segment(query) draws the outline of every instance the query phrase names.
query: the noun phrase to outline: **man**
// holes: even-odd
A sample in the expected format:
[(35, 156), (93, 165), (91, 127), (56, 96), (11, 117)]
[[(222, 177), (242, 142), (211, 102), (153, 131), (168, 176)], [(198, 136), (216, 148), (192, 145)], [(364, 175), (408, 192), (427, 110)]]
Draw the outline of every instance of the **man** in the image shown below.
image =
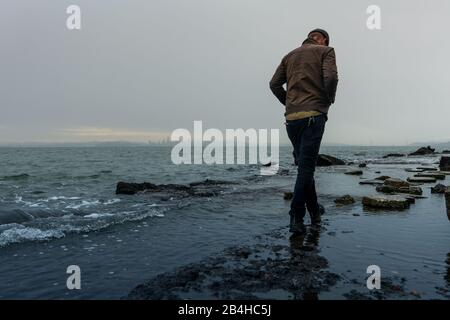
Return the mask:
[[(327, 113), (330, 106), (334, 102), (338, 79), (334, 48), (328, 46), (330, 38), (327, 32), (322, 29), (314, 29), (308, 35), (302, 46), (292, 51), (283, 58), (270, 83), (270, 88), (273, 93), (286, 108), (285, 112), (287, 133), (294, 149), (294, 156), (298, 171), (290, 212), (290, 232), (303, 235), (306, 231), (303, 221), (307, 209), (310, 215), (312, 226), (316, 227), (320, 226), (323, 207), (318, 204), (315, 187), (314, 172), (327, 117)], [(287, 92), (282, 86), (287, 83)]]

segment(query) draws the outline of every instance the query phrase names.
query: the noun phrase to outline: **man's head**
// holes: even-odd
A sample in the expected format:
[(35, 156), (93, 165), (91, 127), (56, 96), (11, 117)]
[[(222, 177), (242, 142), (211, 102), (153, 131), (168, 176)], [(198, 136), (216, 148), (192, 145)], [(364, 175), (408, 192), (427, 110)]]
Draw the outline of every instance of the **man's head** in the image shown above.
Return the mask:
[(325, 30), (317, 28), (317, 29), (312, 30), (308, 35), (308, 38), (315, 40), (319, 45), (329, 46), (329, 36), (327, 32)]

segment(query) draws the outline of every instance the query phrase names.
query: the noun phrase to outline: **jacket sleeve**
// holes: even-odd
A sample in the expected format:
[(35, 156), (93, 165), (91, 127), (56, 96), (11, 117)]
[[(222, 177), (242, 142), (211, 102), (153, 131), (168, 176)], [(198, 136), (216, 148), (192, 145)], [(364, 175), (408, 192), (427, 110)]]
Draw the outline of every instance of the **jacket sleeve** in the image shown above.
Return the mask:
[(330, 102), (334, 104), (337, 87), (338, 81), (338, 74), (337, 70), (335, 53), (334, 49), (331, 49), (324, 58), (322, 68), (324, 82), (324, 86)]
[(287, 95), (286, 91), (283, 86), (287, 81), (286, 70), (286, 62), (284, 57), (283, 59), (278, 67), (275, 72), (270, 82), (270, 88), (273, 93), (277, 98), (283, 105), (286, 105), (286, 95)]

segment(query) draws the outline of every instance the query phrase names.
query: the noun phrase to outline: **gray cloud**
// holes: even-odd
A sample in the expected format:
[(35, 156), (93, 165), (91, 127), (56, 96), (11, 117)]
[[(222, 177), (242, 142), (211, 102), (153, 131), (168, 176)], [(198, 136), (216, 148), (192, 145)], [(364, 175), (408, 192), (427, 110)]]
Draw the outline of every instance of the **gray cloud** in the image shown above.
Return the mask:
[[(179, 128), (192, 129), (193, 120), (203, 120), (205, 128), (280, 128), (283, 133), (283, 108), (269, 92), (268, 82), (283, 55), (300, 44), (309, 30), (315, 27), (323, 27), (329, 31), (332, 45), (336, 49), (340, 80), (336, 102), (331, 109), (324, 142), (364, 144), (400, 144), (430, 140), (450, 140), (448, 101), (450, 97), (446, 62), (450, 46), (443, 31), (449, 29), (448, 15), (450, 3), (444, 0), (435, 0), (431, 6), (422, 1), (370, 1), (353, 0), (341, 1), (181, 0), (124, 1), (114, 0), (78, 1), (30, 0), (8, 0), (3, 2), (0, 14), (0, 27), (2, 71), (0, 75), (0, 141), (72, 141), (81, 137), (69, 130), (91, 128), (104, 133), (111, 132), (111, 139), (116, 141), (120, 133), (127, 139), (153, 132), (160, 134)], [(70, 31), (65, 28), (66, 6), (77, 3), (82, 9), (82, 31)], [(382, 14), (382, 31), (369, 31), (366, 27), (366, 7), (371, 4), (380, 5)]]

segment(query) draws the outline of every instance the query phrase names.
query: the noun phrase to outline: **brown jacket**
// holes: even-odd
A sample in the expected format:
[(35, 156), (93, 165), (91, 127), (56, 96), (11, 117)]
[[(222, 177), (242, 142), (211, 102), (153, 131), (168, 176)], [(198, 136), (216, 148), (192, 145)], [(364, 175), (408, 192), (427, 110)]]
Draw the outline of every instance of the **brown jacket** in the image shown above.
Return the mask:
[[(274, 94), (282, 104), (286, 106), (286, 115), (296, 112), (303, 111), (319, 111), (323, 113), (327, 113), (330, 106), (334, 102), (338, 79), (335, 54), (335, 50), (331, 47), (319, 45), (312, 39), (306, 39), (300, 47), (292, 51), (283, 58), (270, 83), (270, 88)], [(282, 86), (287, 82), (287, 92)]]

